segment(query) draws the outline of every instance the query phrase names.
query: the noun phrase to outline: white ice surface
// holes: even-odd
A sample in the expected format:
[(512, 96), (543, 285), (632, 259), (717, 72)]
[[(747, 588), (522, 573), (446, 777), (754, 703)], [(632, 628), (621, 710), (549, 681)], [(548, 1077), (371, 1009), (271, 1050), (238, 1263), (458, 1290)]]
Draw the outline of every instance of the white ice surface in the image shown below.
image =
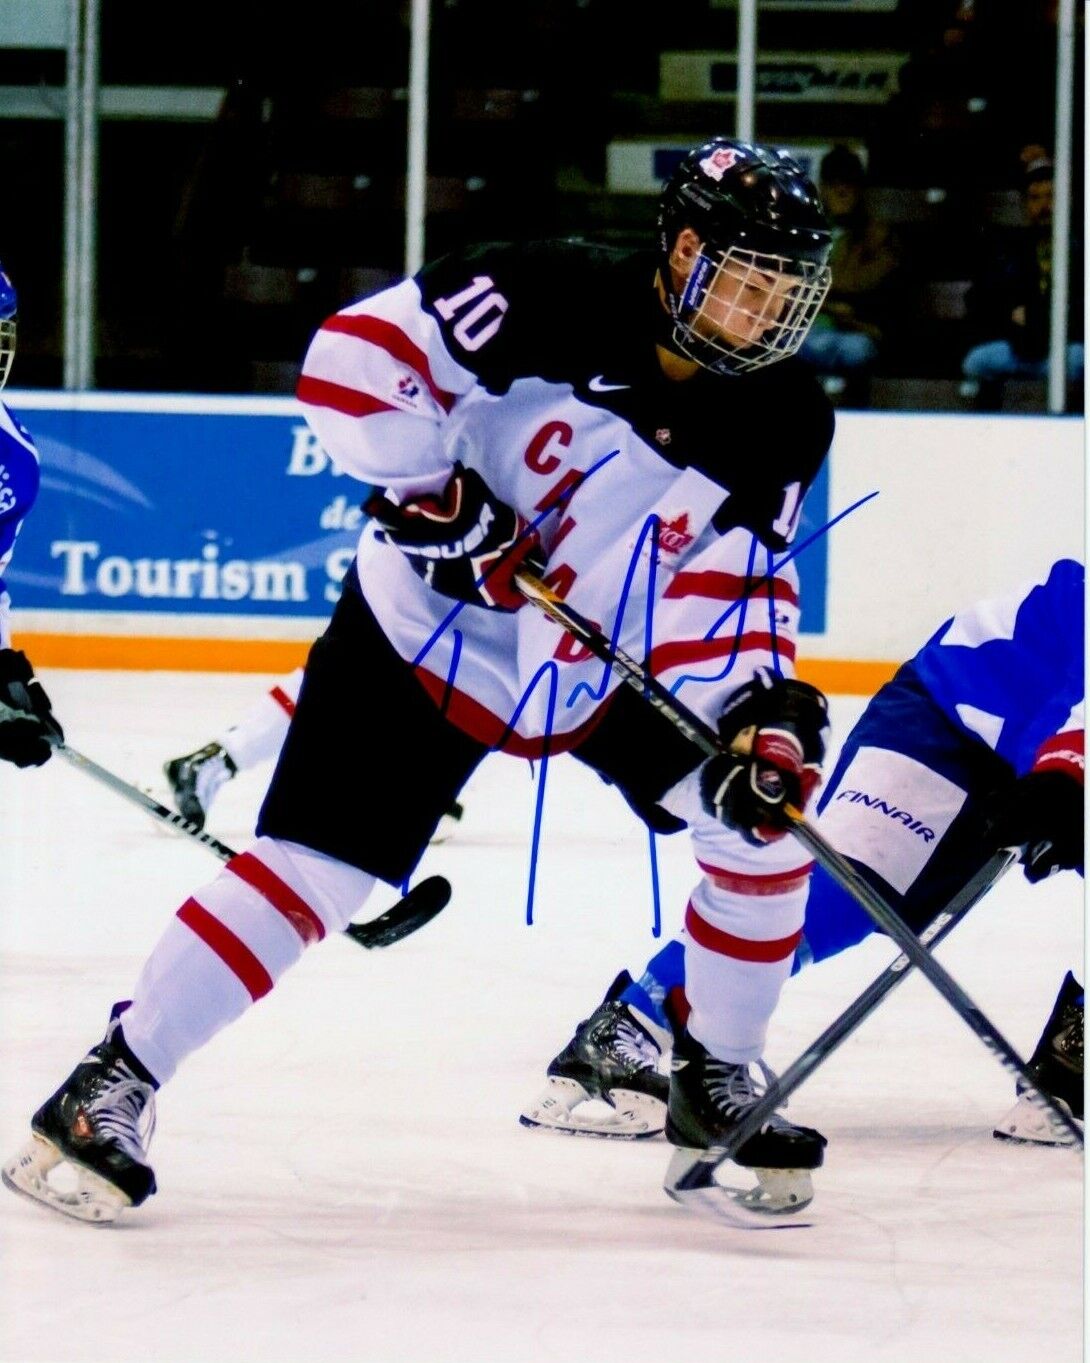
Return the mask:
[[(85, 1228), (0, 1191), (0, 1360), (345, 1361), (356, 1363), (553, 1363), (553, 1359), (909, 1363), (1022, 1363), (1028, 1357), (1071, 1363), (1082, 1356), (1082, 1165), (1070, 1152), (1002, 1145), (990, 1131), (1013, 1097), (1009, 1078), (929, 986), (913, 976), (795, 1097), (790, 1111), (830, 1137), (809, 1229), (769, 1234), (727, 1230), (689, 1215), (660, 1192), (668, 1147), (575, 1140), (524, 1131), (515, 1120), (550, 1060), (622, 965), (638, 971), (653, 949), (646, 838), (616, 795), (567, 759), (550, 767), (534, 926), (524, 924), (534, 788), (526, 764), (493, 757), (471, 782), (461, 836), (428, 854), (421, 871), (448, 874), (456, 893), (446, 913), (416, 937), (379, 954), (338, 939), (314, 949), (268, 998), (191, 1060), (161, 1094), (154, 1157), (161, 1193), (114, 1229)], [(0, 766), (0, 941), (2, 945), (0, 1138), (5, 1156), (24, 1142), (29, 1115), (102, 1032), (111, 1001), (126, 996), (144, 956), (184, 895), (217, 871), (207, 851), (166, 831), (58, 759), (36, 772)], [(944, 962), (1023, 1054), (1031, 1048), (1067, 966), (1082, 963), (1082, 883), (1068, 874), (1032, 891), (1013, 873), (939, 951)], [(73, 745), (124, 777), (161, 790), (160, 762), (200, 744), (247, 708), (266, 678), (57, 672), (44, 677)], [(787, 985), (767, 1058), (782, 1068), (894, 954), (875, 939)], [(253, 772), (226, 788), (209, 826), (232, 845), (244, 845), (266, 773)], [(666, 931), (679, 917), (693, 876), (684, 836), (659, 841)], [(845, 733), (861, 703), (834, 703), (836, 733)], [(361, 789), (382, 800), (382, 772), (355, 774)]]

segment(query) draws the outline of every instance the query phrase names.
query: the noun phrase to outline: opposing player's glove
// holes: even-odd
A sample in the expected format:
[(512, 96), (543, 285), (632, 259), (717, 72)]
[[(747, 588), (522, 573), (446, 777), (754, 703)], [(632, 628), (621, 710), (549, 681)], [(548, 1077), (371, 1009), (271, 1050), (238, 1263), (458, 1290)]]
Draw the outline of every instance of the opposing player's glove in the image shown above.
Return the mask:
[(827, 703), (822, 693), (804, 682), (783, 679), (764, 669), (732, 695), (719, 720), (719, 737), (729, 752), (710, 758), (700, 771), (701, 798), (706, 812), (737, 831), (751, 844), (761, 846), (784, 836), (789, 823), (782, 809), (787, 802), (802, 810), (819, 781), (825, 750), (825, 730), (828, 724)]
[(495, 497), (479, 474), (458, 464), (442, 493), (411, 498), (399, 505), (376, 493), (364, 504), (364, 511), (376, 521), (386, 538), (406, 555), (415, 572), (437, 591), (459, 601), (505, 611), (516, 611), (525, 601), (511, 580), (515, 571), (524, 566), (537, 573), (543, 570), (544, 558), (536, 530), (528, 530), (526, 520), (514, 509)]
[(985, 835), (990, 846), (997, 848), (1019, 846), (1024, 848), (1021, 858), (1027, 880), (1034, 884), (1061, 870), (1074, 869), (1083, 874), (1084, 794), (1081, 765), (1072, 764), (1072, 772), (1062, 770), (1054, 760), (1036, 768), (993, 795), (986, 810)]
[(29, 660), (23, 652), (8, 648), (0, 650), (0, 760), (7, 760), (21, 768), (43, 765), (51, 755), (53, 741), (63, 741), (63, 731), (52, 715), (51, 703), (44, 689), (34, 676)]

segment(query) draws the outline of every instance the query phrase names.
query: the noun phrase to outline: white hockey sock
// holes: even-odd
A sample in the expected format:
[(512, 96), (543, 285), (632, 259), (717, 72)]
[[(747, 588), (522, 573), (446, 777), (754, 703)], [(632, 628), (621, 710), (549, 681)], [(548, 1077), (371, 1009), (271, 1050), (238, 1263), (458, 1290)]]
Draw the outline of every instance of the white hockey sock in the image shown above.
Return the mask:
[(160, 1083), (168, 1081), (182, 1060), (269, 991), (278, 978), (301, 956), (304, 947), (342, 929), (363, 904), (375, 882), (367, 873), (301, 846), (269, 838), (259, 838), (250, 850), (232, 859), (218, 877), (186, 900), (153, 950), (137, 982), (131, 1007), (122, 1015), (122, 1029), (128, 1046)]
[(775, 884), (755, 886), (746, 882), (775, 881), (776, 876), (724, 875), (705, 878), (694, 892), (686, 914), (685, 955), (686, 993), (692, 1009), (687, 1024), (690, 1033), (717, 1058), (734, 1063), (753, 1062), (763, 1054), (768, 1025), (784, 983), (790, 974), (795, 950), (800, 939), (807, 896), (808, 868), (779, 875), (782, 891), (769, 893)]
[(237, 724), (231, 726), (215, 740), (223, 747), (239, 772), (248, 769), (261, 762), (276, 757), (284, 741), (301, 687), (303, 672), (301, 668), (280, 679), (247, 713)]

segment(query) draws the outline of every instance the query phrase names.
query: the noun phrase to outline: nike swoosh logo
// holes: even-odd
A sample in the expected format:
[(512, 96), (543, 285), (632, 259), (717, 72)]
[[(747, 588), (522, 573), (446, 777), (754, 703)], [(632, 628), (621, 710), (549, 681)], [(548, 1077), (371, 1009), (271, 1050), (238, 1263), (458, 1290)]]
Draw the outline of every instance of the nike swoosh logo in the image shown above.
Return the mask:
[(590, 391), (602, 393), (606, 392), (623, 390), (631, 387), (631, 385), (623, 384), (610, 384), (606, 383), (603, 375), (596, 375), (589, 380), (588, 387)]

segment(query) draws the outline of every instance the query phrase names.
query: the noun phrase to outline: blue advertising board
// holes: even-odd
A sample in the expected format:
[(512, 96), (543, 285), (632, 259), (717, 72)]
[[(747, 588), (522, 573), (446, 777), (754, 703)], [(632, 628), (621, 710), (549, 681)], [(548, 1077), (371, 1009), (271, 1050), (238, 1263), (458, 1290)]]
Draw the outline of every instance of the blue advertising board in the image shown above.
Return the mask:
[(8, 575), (18, 607), (209, 615), (322, 616), (330, 612), (359, 534), (365, 485), (336, 473), (292, 400), (261, 400), (238, 410), (197, 400), (164, 401), (151, 409), (21, 408), (15, 395), (10, 405), (33, 435), (41, 455), (42, 477), (40, 498), (21, 537)]
[[(7, 574), (16, 607), (42, 610), (117, 611), (215, 616), (322, 617), (330, 612), (359, 534), (366, 486), (336, 472), (292, 399), (217, 399), (94, 395), (48, 403), (46, 396), (12, 393), (9, 404), (36, 440), (42, 463), (41, 493)], [(825, 621), (826, 542), (822, 535), (800, 555), (804, 631), (821, 632)], [(805, 503), (799, 542), (825, 523), (829, 499), (825, 470)]]

